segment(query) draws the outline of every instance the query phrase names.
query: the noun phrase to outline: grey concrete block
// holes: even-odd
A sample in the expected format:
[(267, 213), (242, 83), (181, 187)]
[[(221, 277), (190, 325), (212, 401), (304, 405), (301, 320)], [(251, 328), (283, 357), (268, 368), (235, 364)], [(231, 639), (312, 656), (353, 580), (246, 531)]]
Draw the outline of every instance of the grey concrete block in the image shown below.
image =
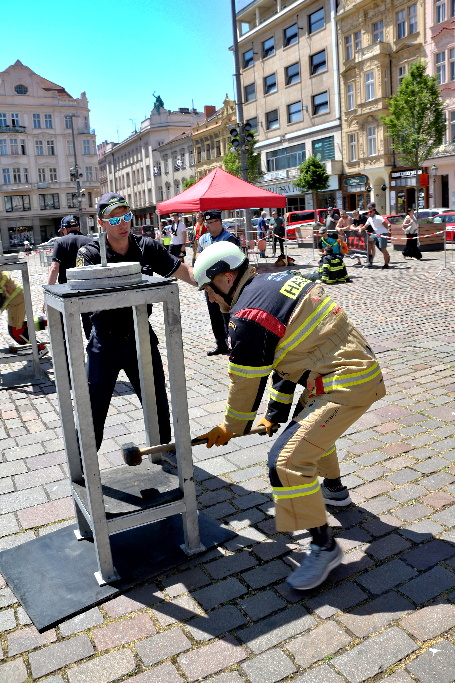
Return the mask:
[(422, 683), (452, 683), (455, 679), (455, 645), (447, 641), (443, 641), (437, 643), (409, 664), (407, 666), (408, 671), (412, 674)]

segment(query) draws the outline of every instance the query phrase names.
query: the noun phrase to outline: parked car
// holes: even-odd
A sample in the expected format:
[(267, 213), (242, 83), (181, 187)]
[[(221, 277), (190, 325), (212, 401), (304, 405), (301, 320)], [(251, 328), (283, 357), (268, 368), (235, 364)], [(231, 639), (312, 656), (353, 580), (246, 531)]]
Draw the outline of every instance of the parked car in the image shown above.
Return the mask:
[(55, 244), (55, 242), (61, 237), (54, 237), (49, 239), (49, 240), (38, 245), (37, 244), (37, 249), (40, 250), (52, 250)]
[(446, 241), (450, 241), (455, 242), (455, 210), (451, 213), (443, 213), (439, 214), (434, 217), (434, 223), (441, 223), (445, 224), (446, 228)]
[(405, 218), (405, 214), (396, 214), (392, 215), (385, 215), (383, 216), (385, 220), (386, 220), (391, 224), (395, 225), (402, 224)]
[(317, 221), (318, 222), (324, 224), (327, 216), (327, 209), (318, 209), (312, 210), (292, 211), (285, 214), (286, 235), (290, 240), (296, 239), (296, 235), (295, 226)]

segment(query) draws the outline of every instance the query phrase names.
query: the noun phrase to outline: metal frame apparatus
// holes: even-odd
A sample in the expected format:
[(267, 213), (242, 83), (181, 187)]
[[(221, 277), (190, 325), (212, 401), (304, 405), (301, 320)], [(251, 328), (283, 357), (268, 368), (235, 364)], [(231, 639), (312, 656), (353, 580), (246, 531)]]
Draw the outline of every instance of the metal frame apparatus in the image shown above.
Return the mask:
[[(34, 324), (34, 319), (31, 295), (30, 282), (28, 268), (28, 263), (26, 260), (6, 261), (0, 256), (0, 271), (21, 271), (22, 283), (28, 328), (30, 345), (28, 345), (23, 349), (19, 349), (17, 353), (0, 353), (0, 365), (7, 364), (12, 364), (24, 361), (32, 360), (33, 376), (36, 380), (41, 378), (41, 373), (40, 362)], [(29, 384), (34, 382), (24, 376), (18, 382), (10, 385), (4, 384), (0, 384), (0, 388), (8, 388), (22, 384)]]
[[(113, 582), (120, 578), (113, 564), (109, 535), (178, 514), (182, 515), (184, 538), (183, 549), (189, 556), (206, 550), (200, 540), (186, 392), (178, 287), (175, 281), (145, 277), (138, 286), (118, 286), (114, 288), (92, 291), (75, 291), (64, 285), (44, 286), (59, 405), (72, 494), (77, 522), (76, 536), (81, 540), (93, 537), (99, 569), (94, 575), (100, 585)], [(84, 349), (80, 321), (81, 313), (129, 307), (133, 308), (135, 331), (147, 445), (159, 444), (159, 436), (148, 321), (147, 305), (163, 302), (174, 430), (176, 446), (178, 479), (181, 498), (177, 501), (140, 508), (110, 518), (106, 513), (97, 454), (84, 357)]]

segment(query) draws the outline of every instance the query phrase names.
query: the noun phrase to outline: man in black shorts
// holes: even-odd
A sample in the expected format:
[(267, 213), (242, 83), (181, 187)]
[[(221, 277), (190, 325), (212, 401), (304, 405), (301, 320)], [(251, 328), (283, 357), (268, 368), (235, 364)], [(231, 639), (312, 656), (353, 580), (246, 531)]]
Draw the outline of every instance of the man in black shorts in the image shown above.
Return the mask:
[[(91, 315), (92, 331), (87, 348), (87, 372), (97, 449), (102, 443), (104, 426), (111, 399), (120, 370), (124, 370), (137, 395), (141, 396), (132, 307), (95, 312)], [(126, 199), (117, 193), (105, 193), (98, 202), (98, 222), (107, 232), (106, 252), (108, 263), (139, 262), (148, 276), (154, 272), (164, 277), (173, 276), (195, 286), (191, 269), (166, 250), (160, 242), (151, 238), (130, 234), (132, 213)], [(171, 438), (169, 408), (165, 386), (165, 378), (156, 335), (149, 325), (160, 443), (168, 443)], [(96, 265), (101, 263), (99, 242), (92, 242), (79, 249), (76, 266)]]

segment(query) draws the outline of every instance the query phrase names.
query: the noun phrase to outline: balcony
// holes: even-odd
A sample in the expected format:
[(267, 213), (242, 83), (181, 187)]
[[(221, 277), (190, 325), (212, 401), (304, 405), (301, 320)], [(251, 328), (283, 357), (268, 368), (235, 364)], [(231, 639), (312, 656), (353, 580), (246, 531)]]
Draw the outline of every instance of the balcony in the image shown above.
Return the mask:
[(0, 126), (0, 133), (25, 133), (26, 131), (26, 127), (24, 126), (11, 126), (5, 125), (7, 126)]
[(378, 42), (371, 45), (365, 47), (355, 52), (355, 64), (371, 58), (381, 55), (390, 55), (393, 51), (392, 45), (390, 43), (382, 42)]

